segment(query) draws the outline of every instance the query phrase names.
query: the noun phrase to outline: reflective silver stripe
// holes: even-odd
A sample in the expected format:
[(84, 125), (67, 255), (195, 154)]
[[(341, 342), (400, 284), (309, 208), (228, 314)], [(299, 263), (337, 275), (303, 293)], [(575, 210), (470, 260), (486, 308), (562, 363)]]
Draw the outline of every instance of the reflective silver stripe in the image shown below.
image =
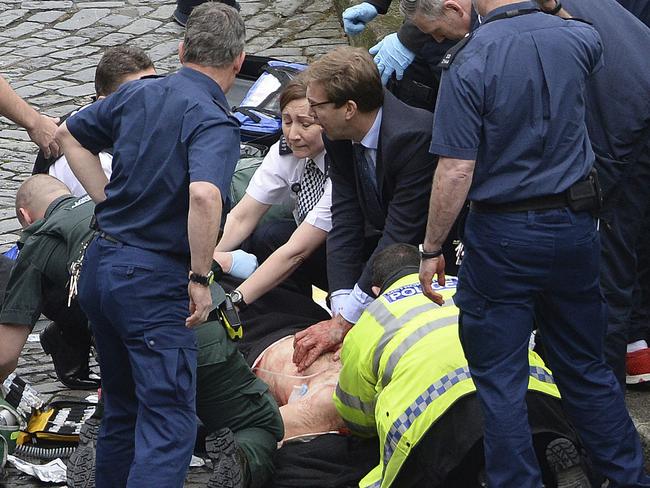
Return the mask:
[(362, 401), (359, 397), (352, 395), (342, 390), (339, 384), (337, 384), (336, 391), (336, 395), (343, 405), (361, 411), (365, 414), (372, 414), (374, 417), (375, 402), (366, 402)]
[(383, 480), (383, 478), (378, 481), (373, 483), (374, 484), (368, 485), (368, 488), (378, 488), (380, 487)]
[(431, 332), (444, 327), (457, 324), (458, 322), (458, 316), (455, 314), (449, 317), (443, 317), (428, 323), (417, 329), (407, 336), (391, 354), (387, 360), (381, 382), (382, 386), (385, 387), (390, 383), (394, 369), (403, 355), (415, 344)]
[(447, 391), (460, 382), (471, 378), (468, 366), (464, 366), (455, 370), (444, 376), (432, 384), (421, 394), (414, 401), (395, 421), (387, 433), (384, 446), (384, 452), (382, 478), (386, 468), (399, 442), (406, 431), (410, 428), (413, 423), (426, 409), (431, 403), (442, 395)]
[[(376, 377), (379, 369), (379, 363), (384, 350), (386, 346), (398, 331), (407, 323), (419, 315), (431, 311), (437, 310), (441, 307), (433, 302), (429, 302), (418, 306), (411, 309), (399, 317), (396, 317), (391, 313), (392, 320), (378, 321), (384, 328), (384, 332), (378, 343), (373, 356), (373, 372)], [(443, 306), (448, 306), (453, 305), (453, 300), (447, 300)], [(376, 300), (375, 303), (380, 302), (380, 300)]]
[(344, 419), (343, 419), (345, 423), (351, 431), (360, 433), (365, 434), (369, 436), (377, 436), (377, 431), (375, 427), (366, 426)]
[(382, 327), (390, 320), (396, 318), (395, 316), (389, 309), (382, 299), (378, 299), (373, 302), (366, 308), (365, 312), (370, 314)]

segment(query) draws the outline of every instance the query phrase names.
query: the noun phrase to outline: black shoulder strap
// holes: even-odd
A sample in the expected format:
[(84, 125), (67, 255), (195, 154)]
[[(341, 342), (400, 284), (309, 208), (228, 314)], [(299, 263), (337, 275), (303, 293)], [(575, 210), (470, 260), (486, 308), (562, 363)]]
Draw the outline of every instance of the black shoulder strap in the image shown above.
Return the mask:
[(447, 51), (442, 59), (437, 66), (442, 69), (449, 69), (454, 60), (457, 55), (467, 44), (472, 37), (472, 33), (470, 32), (462, 39)]
[[(448, 51), (438, 65), (439, 68), (444, 69), (449, 69), (457, 54), (464, 48), (471, 38), (474, 31), (473, 31), (468, 34)], [(494, 21), (540, 12), (540, 8), (531, 8), (510, 10), (494, 16), (482, 22), (481, 26)]]

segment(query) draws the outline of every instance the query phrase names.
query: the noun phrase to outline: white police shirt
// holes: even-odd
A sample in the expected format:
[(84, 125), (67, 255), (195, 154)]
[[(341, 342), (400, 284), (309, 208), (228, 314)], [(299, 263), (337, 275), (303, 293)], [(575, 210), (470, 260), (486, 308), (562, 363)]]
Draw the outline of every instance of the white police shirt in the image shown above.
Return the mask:
[[(48, 168), (48, 174), (61, 181), (69, 188), (72, 194), (77, 197), (81, 197), (87, 193), (72, 171), (66, 158), (63, 154)], [(112, 172), (112, 154), (103, 151), (98, 154), (102, 169), (109, 180)], [(73, 115), (89, 106), (89, 104), (70, 114)]]
[[(286, 205), (293, 208), (294, 219), (298, 222), (296, 204), (299, 193), (300, 183), (307, 162), (307, 158), (298, 158), (292, 154), (279, 154), (280, 141), (272, 146), (261, 164), (252, 177), (247, 188), (246, 193), (260, 203), (270, 205)], [(324, 183), (324, 193), (314, 207), (309, 212), (303, 221), (328, 233), (332, 229), (331, 216), (331, 182), (328, 176)], [(325, 160), (325, 151), (312, 158), (320, 170), (326, 175)]]

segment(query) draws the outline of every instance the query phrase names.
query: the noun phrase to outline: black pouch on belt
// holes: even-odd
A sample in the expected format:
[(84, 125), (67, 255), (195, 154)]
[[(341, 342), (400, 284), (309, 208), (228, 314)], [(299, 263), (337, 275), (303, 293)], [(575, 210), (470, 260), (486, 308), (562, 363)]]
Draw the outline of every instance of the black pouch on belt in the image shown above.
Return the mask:
[(576, 183), (569, 188), (566, 194), (569, 207), (575, 212), (584, 211), (589, 211), (595, 213), (602, 208), (602, 194), (595, 168), (592, 168), (588, 176), (585, 180)]

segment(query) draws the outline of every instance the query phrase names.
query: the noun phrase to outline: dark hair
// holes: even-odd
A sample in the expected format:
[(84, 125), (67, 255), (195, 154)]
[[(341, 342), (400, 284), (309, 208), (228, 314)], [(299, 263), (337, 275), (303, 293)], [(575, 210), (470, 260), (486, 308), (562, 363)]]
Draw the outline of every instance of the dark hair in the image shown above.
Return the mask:
[(380, 107), (383, 103), (383, 87), (379, 73), (372, 57), (366, 49), (346, 46), (339, 48), (326, 54), (310, 65), (306, 72), (309, 83), (319, 83), (326, 94), (328, 101), (333, 102), (339, 108), (349, 100), (354, 101), (360, 112), (368, 113)]
[(407, 267), (418, 267), (420, 262), (419, 252), (415, 246), (403, 243), (397, 243), (387, 247), (375, 255), (372, 262), (372, 285), (384, 288), (386, 284), (386, 280), (401, 270)]
[(108, 48), (104, 53), (96, 68), (95, 77), (95, 89), (97, 96), (107, 96), (116, 91), (123, 82), (125, 76), (152, 68), (153, 64), (151, 60), (142, 49), (134, 46), (122, 45)]
[(220, 68), (232, 64), (243, 51), (245, 42), (245, 28), (243, 19), (236, 9), (221, 3), (207, 2), (194, 8), (187, 21), (184, 39), (184, 57), (183, 62), (191, 62), (202, 66)]
[(304, 77), (299, 76), (288, 83), (281, 93), (279, 97), (279, 101), (280, 111), (283, 111), (286, 106), (291, 102), (295, 100), (306, 99), (306, 91), (307, 85), (306, 85)]

